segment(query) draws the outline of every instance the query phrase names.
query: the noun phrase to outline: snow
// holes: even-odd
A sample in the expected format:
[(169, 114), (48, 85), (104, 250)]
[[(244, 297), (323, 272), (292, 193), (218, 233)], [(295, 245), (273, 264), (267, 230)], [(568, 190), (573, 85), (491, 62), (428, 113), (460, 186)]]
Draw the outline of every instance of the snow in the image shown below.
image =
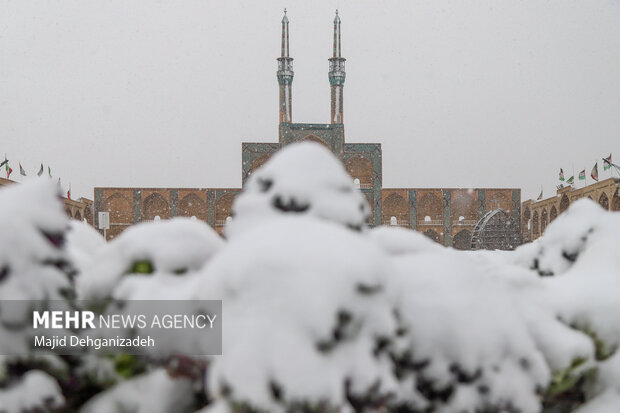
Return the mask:
[[(204, 382), (198, 373), (182, 374), (164, 368), (165, 359), (135, 359), (145, 368), (126, 377), (118, 372), (113, 360), (90, 355), (67, 360), (30, 354), (0, 358), (0, 407), (12, 412), (37, 407), (47, 399), (59, 406), (77, 396), (60, 392), (58, 383), (69, 377), (103, 389), (79, 407), (82, 413), (117, 411), (222, 413), (236, 411), (429, 411), (445, 413), (487, 411), (602, 413), (616, 411), (620, 398), (620, 253), (620, 214), (607, 212), (590, 200), (576, 201), (548, 226), (543, 237), (512, 252), (459, 251), (439, 245), (415, 231), (393, 227), (366, 228), (370, 207), (339, 161), (320, 145), (302, 142), (282, 149), (250, 177), (243, 192), (236, 198), (225, 241), (201, 221), (179, 218), (135, 225), (108, 243), (83, 223), (67, 222), (55, 186), (46, 180), (0, 189), (0, 299), (62, 299), (75, 288), (78, 298), (93, 300), (204, 299), (223, 300), (223, 356), (210, 356)], [(23, 349), (30, 332), (25, 326), (28, 306), (9, 312), (0, 300), (0, 351)], [(567, 406), (568, 394), (582, 396), (586, 403)], [(30, 365), (23, 374), (8, 368), (17, 361)], [(184, 357), (181, 362), (201, 366), (205, 359)], [(169, 357), (184, 346), (168, 347)], [(207, 345), (198, 340), (189, 347)]]
[(256, 224), (262, 224), (271, 219), (276, 219), (285, 215), (307, 215), (339, 223), (352, 228), (361, 229), (369, 218), (370, 208), (365, 198), (357, 189), (341, 163), (324, 146), (310, 142), (304, 142), (288, 146), (273, 155), (268, 162), (250, 176), (243, 191), (235, 200), (233, 207), (233, 220), (226, 228), (226, 235), (230, 238)]
[[(208, 262), (215, 253), (224, 246), (224, 242), (211, 227), (200, 221), (180, 217), (169, 220), (138, 224), (129, 228), (116, 238), (102, 247), (93, 257), (89, 266), (77, 279), (76, 287), (79, 299), (99, 299), (112, 297), (119, 299), (174, 299), (172, 290)], [(144, 268), (137, 271), (136, 264), (143, 264)]]
[(105, 245), (105, 240), (101, 234), (91, 226), (84, 221), (70, 220), (69, 229), (67, 233), (67, 252), (78, 273), (81, 273), (89, 267), (95, 254)]
[(123, 412), (150, 413), (189, 412), (192, 400), (192, 388), (190, 380), (184, 378), (174, 379), (169, 376), (164, 369), (157, 369), (153, 371), (126, 381), (94, 397), (81, 409), (79, 413), (100, 413)]
[(24, 374), (21, 380), (16, 384), (7, 388), (0, 389), (0, 411), (8, 413), (19, 413), (35, 411), (50, 411), (61, 408), (64, 405), (65, 401), (60, 388), (56, 381), (48, 375), (40, 371), (33, 370)]

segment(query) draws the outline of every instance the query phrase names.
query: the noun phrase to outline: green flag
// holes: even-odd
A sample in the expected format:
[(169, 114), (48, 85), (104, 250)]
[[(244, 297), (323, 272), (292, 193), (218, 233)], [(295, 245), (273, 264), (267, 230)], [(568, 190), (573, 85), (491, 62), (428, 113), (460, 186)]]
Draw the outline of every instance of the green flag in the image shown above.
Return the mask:
[(579, 173), (579, 175), (578, 179), (581, 180), (585, 180), (586, 178), (585, 169), (583, 170)]
[(572, 176), (566, 181), (567, 183), (572, 185), (574, 182), (574, 175)]
[(603, 158), (604, 166), (604, 170), (607, 170), (611, 168), (612, 164), (612, 154), (610, 153), (609, 157), (605, 158)]

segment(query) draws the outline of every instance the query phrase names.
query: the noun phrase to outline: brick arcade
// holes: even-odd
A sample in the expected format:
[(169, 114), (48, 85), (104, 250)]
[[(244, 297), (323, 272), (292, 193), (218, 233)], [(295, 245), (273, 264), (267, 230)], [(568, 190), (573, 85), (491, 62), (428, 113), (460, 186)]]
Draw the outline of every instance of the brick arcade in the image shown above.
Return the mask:
[[(470, 249), (472, 232), (477, 222), (488, 212), (499, 208), (509, 214), (519, 228), (521, 224), (521, 191), (516, 188), (481, 188), (469, 189), (447, 188), (383, 188), (381, 143), (345, 143), (344, 108), (345, 59), (341, 52), (341, 21), (337, 11), (333, 26), (333, 54), (329, 61), (328, 79), (331, 90), (331, 122), (326, 124), (293, 123), (292, 114), (293, 59), (289, 53), (289, 21), (285, 11), (282, 21), (281, 56), (277, 60), (277, 78), (279, 86), (279, 142), (242, 143), (242, 182), (283, 146), (300, 141), (314, 141), (327, 147), (340, 159), (360, 190), (367, 198), (372, 210), (369, 225), (396, 225), (417, 230), (439, 243), (461, 249)], [(229, 218), (234, 198), (242, 189), (236, 188), (132, 188), (96, 187), (94, 193), (94, 217), (96, 222), (100, 211), (108, 211), (110, 215), (110, 228), (107, 232), (108, 239), (112, 239), (129, 226), (139, 222), (180, 216), (193, 217), (205, 221), (221, 233)]]

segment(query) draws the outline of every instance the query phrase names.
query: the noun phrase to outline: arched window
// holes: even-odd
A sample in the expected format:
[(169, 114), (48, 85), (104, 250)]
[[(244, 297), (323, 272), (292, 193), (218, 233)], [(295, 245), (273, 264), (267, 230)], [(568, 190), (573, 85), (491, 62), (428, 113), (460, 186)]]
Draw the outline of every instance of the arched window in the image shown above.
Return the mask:
[(614, 194), (612, 199), (611, 208), (612, 211), (620, 211), (620, 189), (616, 190), (614, 190)]
[(430, 222), (431, 221), (431, 217), (427, 215), (427, 216), (424, 217), (424, 221), (426, 222)]
[(397, 193), (392, 193), (383, 200), (382, 209), (382, 222), (385, 226), (389, 223), (391, 225), (400, 225), (408, 226), (409, 222), (409, 208), (407, 202), (402, 196)]
[(559, 208), (561, 214), (563, 212), (570, 206), (570, 202), (566, 194), (563, 194), (561, 198), (560, 204)]
[(600, 197), (598, 202), (605, 210), (609, 210), (609, 200), (606, 194), (603, 192)]
[(355, 188), (360, 189), (360, 180), (357, 178), (354, 179), (354, 184)]
[(144, 199), (142, 210), (142, 219), (145, 221), (155, 220), (157, 215), (160, 219), (166, 219), (170, 218), (170, 209), (167, 201), (161, 194), (157, 193), (153, 193)]
[[(442, 220), (444, 215), (444, 204), (441, 198), (433, 193), (428, 193), (418, 200), (418, 206), (417, 210), (420, 216), (425, 216), (425, 221), (435, 220)], [(427, 220), (426, 216), (431, 217)]]
[(204, 221), (208, 220), (207, 219), (207, 211), (206, 202), (200, 197), (195, 193), (190, 193), (182, 198), (179, 203), (177, 215), (180, 216), (194, 216)]
[(154, 217), (154, 221), (160, 221), (161, 219), (159, 215), (157, 215)]
[(360, 155), (353, 156), (345, 162), (345, 167), (350, 176), (355, 178), (359, 180), (360, 186), (362, 188), (372, 188), (374, 183), (373, 174), (373, 166), (371, 161)]

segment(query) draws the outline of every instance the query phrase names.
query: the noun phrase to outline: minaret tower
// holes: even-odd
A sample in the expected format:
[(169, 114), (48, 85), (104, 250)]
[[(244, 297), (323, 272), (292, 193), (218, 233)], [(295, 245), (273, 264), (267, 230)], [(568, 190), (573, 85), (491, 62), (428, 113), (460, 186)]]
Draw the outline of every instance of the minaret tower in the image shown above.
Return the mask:
[(346, 59), (341, 57), (341, 21), (338, 15), (338, 11), (337, 9), (334, 21), (334, 32), (333, 53), (333, 57), (329, 59), (329, 80), (331, 88), (331, 124), (343, 124), (343, 89), (346, 75), (345, 70), (345, 63)]
[(284, 15), (282, 21), (282, 32), (281, 55), (278, 59), (278, 66), (277, 77), (279, 85), (279, 123), (292, 123), (292, 102), (291, 91), (293, 78), (294, 74), (293, 69), (293, 59), (289, 55), (289, 21), (287, 17), (286, 10), (284, 8)]

